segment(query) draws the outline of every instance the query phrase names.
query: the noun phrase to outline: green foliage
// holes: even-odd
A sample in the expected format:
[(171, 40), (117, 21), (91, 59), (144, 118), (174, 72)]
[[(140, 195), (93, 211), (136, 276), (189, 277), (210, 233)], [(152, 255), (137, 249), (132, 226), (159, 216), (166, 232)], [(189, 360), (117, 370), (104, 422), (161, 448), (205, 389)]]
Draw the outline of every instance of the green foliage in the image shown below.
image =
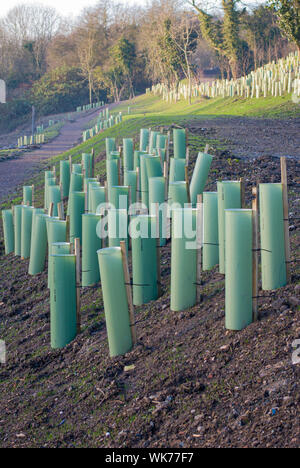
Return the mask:
[(16, 126), (25, 122), (28, 118), (31, 112), (31, 105), (29, 101), (25, 98), (21, 98), (19, 99), (15, 99), (5, 104), (0, 104), (0, 131), (4, 132), (13, 130)]
[(269, 0), (269, 6), (275, 13), (278, 19), (278, 23), (283, 33), (288, 39), (290, 41), (295, 43), (300, 53), (300, 0)]
[(238, 0), (222, 0), (222, 5), (224, 13), (224, 17), (223, 21), (217, 20), (196, 5), (196, 1), (192, 0), (193, 5), (199, 13), (199, 17), (201, 29), (203, 36), (215, 51), (222, 56), (226, 57), (230, 66), (234, 80), (238, 76), (241, 63), (241, 58), (243, 51), (243, 44), (239, 36), (240, 14), (237, 9)]
[(180, 54), (175, 43), (171, 33), (171, 20), (167, 19), (164, 23), (164, 32), (162, 36), (158, 38), (158, 46), (160, 50), (161, 60), (162, 65), (164, 69), (164, 73), (163, 74), (168, 83), (169, 84), (175, 81), (175, 82), (179, 80), (179, 72), (181, 65), (181, 59)]
[(62, 67), (53, 70), (43, 76), (39, 81), (35, 82), (32, 91), (32, 98), (40, 114), (48, 114), (60, 112), (65, 112), (73, 110), (84, 102), (88, 100), (88, 91), (86, 81), (83, 79), (79, 69), (72, 67)]

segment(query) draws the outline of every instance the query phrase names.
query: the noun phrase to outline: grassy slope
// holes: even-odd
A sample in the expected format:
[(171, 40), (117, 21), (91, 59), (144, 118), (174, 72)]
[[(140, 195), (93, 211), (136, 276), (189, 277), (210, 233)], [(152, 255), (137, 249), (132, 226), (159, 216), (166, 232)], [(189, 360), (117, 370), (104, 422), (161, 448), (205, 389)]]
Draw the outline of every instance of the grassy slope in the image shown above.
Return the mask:
[[(169, 310), (170, 278), (170, 246), (162, 251), (163, 298), (137, 310), (140, 345), (125, 357), (110, 360), (108, 354), (101, 289), (82, 291), (82, 334), (63, 351), (52, 351), (49, 346), (49, 301), (46, 272), (35, 279), (27, 276), (28, 263), (12, 256), (5, 258), (1, 239), (0, 317), (2, 324), (1, 338), (7, 340), (9, 357), (8, 366), (0, 370), (0, 446), (174, 446), (234, 446), (298, 445), (297, 432), (292, 426), (296, 423), (297, 396), (293, 384), (299, 377), (290, 365), (290, 345), (294, 338), (299, 310), (282, 302), (274, 306), (274, 300), (294, 294), (294, 285), (282, 289), (279, 294), (268, 293), (261, 306), (262, 320), (239, 334), (224, 333), (224, 279), (215, 272), (203, 274), (203, 303), (181, 314), (174, 314)], [(94, 146), (97, 156), (96, 172), (105, 178), (104, 144), (106, 136), (137, 137), (138, 128), (177, 123), (202, 115), (244, 115), (245, 103), (232, 100), (208, 102), (190, 107), (183, 103), (167, 107), (160, 99), (143, 95), (131, 103), (132, 115), (125, 116), (122, 124), (103, 133), (44, 164), (43, 169), (72, 154), (74, 161)], [(247, 163), (222, 158), (221, 152), (212, 169), (206, 189), (214, 191), (216, 178), (248, 176), (247, 194), (261, 170), (260, 166), (252, 167), (250, 176)], [(247, 113), (252, 116), (277, 115), (280, 109), (287, 115), (298, 114), (298, 108), (287, 99), (248, 102)], [(284, 404), (281, 395), (264, 396), (265, 388), (273, 380), (287, 379), (288, 387), (281, 384), (288, 399)], [(205, 144), (205, 138), (191, 134), (191, 161)], [(37, 201), (42, 204), (43, 173), (29, 180), (38, 187)], [(134, 372), (124, 373), (124, 365), (135, 364)], [(279, 407), (277, 416), (270, 418), (269, 413), (272, 407)], [(297, 257), (296, 249), (296, 231), (293, 235), (293, 258)], [(268, 164), (268, 174), (275, 171), (277, 164)], [(257, 372), (268, 367), (266, 375), (263, 379)], [(128, 102), (116, 110), (127, 111)], [(222, 150), (222, 143), (215, 141), (214, 146)], [(276, 375), (272, 375), (274, 365), (279, 366)], [(290, 176), (296, 173), (295, 167), (290, 167)], [(294, 273), (294, 280), (299, 280), (299, 271)], [(15, 200), (20, 202), (21, 188)], [(277, 318), (279, 307), (284, 310)], [(293, 201), (297, 194), (290, 192)], [(221, 352), (222, 344), (228, 347)]]

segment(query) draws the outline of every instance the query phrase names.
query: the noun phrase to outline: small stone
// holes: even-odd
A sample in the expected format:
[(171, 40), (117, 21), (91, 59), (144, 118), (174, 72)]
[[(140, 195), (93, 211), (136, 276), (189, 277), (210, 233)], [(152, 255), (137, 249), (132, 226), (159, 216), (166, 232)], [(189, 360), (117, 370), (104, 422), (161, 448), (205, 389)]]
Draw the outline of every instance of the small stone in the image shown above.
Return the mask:
[(230, 345), (225, 345), (220, 348), (221, 351), (225, 351), (225, 352), (229, 350), (230, 349)]
[(291, 307), (296, 307), (300, 305), (300, 301), (297, 297), (293, 296), (292, 296), (288, 298), (288, 302)]

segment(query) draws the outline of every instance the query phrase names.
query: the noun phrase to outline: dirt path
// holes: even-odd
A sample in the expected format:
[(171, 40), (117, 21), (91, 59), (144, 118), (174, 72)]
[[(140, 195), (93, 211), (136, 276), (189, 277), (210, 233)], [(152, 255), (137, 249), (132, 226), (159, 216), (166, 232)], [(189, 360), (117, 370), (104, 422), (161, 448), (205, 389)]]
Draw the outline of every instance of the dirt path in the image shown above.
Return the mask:
[(61, 131), (59, 136), (54, 140), (44, 145), (40, 149), (25, 153), (19, 158), (1, 162), (0, 167), (0, 201), (3, 201), (9, 193), (14, 192), (17, 186), (32, 175), (35, 171), (39, 169), (39, 163), (44, 160), (64, 152), (71, 148), (77, 143), (81, 136), (83, 130), (86, 125), (100, 109), (97, 109), (85, 114), (74, 122), (69, 122), (65, 124)]
[(269, 119), (238, 117), (206, 119), (193, 119), (188, 122), (188, 126), (193, 133), (197, 133), (212, 139), (218, 139), (225, 142), (227, 148), (233, 155), (241, 157), (278, 156), (288, 156), (300, 158), (300, 140), (299, 136), (300, 128), (300, 119)]

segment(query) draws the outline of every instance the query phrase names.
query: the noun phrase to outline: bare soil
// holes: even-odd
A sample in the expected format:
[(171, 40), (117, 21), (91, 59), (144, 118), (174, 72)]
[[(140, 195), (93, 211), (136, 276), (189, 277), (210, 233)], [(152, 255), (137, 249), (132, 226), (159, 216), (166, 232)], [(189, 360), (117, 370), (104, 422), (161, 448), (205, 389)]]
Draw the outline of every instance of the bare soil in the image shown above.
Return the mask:
[[(299, 267), (300, 249), (299, 231), (300, 227), (299, 191), (300, 173), (299, 161), (290, 158), (288, 165), (290, 208), (290, 227), (292, 251), (292, 284), (273, 292), (260, 292), (259, 306), (260, 320), (239, 333), (226, 331), (224, 325), (224, 277), (215, 270), (202, 273), (202, 303), (181, 313), (173, 313), (169, 308), (170, 282), (170, 243), (162, 249), (162, 272), (163, 296), (157, 301), (136, 309), (138, 340), (138, 346), (124, 357), (109, 359), (101, 287), (82, 289), (82, 332), (71, 345), (60, 351), (50, 349), (49, 298), (46, 272), (34, 278), (27, 275), (28, 263), (12, 256), (5, 257), (2, 239), (0, 245), (1, 264), (0, 275), (0, 308), (1, 336), (7, 343), (7, 364), (0, 367), (0, 447), (152, 447), (156, 448), (221, 447), (300, 447), (299, 407), (300, 399), (299, 386), (300, 366), (292, 364), (293, 341), (300, 339), (300, 271)], [(262, 182), (280, 182), (280, 165), (278, 159), (268, 156), (260, 156), (256, 160), (238, 159), (226, 152), (217, 154), (210, 173), (207, 190), (216, 190), (216, 180), (244, 177), (246, 185), (246, 204), (251, 205), (251, 189), (258, 179)], [(134, 365), (133, 370), (125, 371), (125, 366)]]
[(221, 118), (189, 120), (188, 124), (193, 133), (207, 135), (225, 142), (228, 150), (233, 154), (241, 157), (254, 158), (261, 156), (284, 156), (300, 158), (300, 118), (288, 119), (273, 119), (234, 117), (223, 117)]

